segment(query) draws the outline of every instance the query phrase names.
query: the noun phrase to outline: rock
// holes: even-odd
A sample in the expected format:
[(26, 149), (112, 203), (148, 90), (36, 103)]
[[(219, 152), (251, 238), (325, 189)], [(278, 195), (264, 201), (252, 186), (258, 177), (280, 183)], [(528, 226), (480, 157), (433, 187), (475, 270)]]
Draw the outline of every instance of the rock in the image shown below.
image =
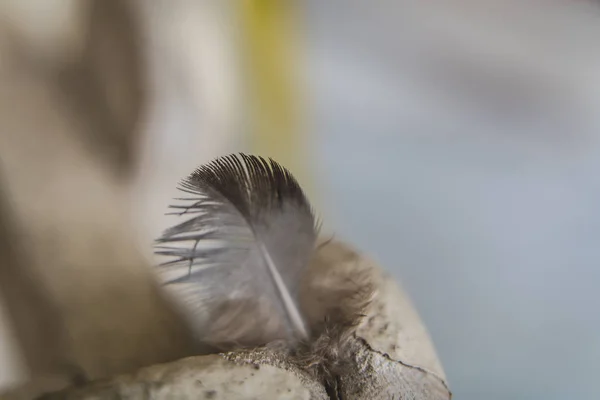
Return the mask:
[(134, 373), (43, 396), (42, 400), (65, 399), (172, 399), (314, 399), (375, 400), (382, 399), (447, 400), (452, 396), (445, 381), (445, 375), (428, 334), (415, 310), (396, 282), (375, 263), (341, 242), (321, 242), (307, 271), (300, 296), (303, 311), (314, 335), (313, 341), (292, 349), (277, 343), (253, 349), (237, 350), (224, 353), (192, 357), (169, 363), (151, 366)]

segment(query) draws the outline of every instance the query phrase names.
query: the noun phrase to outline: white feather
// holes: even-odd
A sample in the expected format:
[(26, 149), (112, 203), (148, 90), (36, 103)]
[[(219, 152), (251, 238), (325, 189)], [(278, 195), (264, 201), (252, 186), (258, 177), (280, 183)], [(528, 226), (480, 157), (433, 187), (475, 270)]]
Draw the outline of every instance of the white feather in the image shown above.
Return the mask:
[(222, 346), (256, 346), (280, 339), (308, 339), (309, 332), (298, 306), (297, 298), (301, 275), (313, 252), (317, 233), (313, 212), (299, 185), (288, 171), (272, 160), (242, 154), (223, 157), (199, 168), (181, 184), (180, 189), (192, 196), (181, 200), (192, 203), (173, 206), (179, 214), (195, 216), (166, 231), (160, 239), (157, 253), (176, 258), (160, 266), (160, 272), (164, 274), (166, 285), (184, 304), (203, 341)]

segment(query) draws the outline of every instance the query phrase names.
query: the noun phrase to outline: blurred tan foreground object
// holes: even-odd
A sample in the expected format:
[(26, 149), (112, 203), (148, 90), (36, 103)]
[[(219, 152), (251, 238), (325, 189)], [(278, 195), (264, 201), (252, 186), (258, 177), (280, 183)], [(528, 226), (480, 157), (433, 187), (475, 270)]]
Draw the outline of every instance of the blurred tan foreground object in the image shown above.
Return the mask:
[[(235, 83), (229, 58), (231, 46), (222, 46), (223, 20), (218, 2), (159, 2), (120, 0), (8, 0), (0, 3), (0, 225), (0, 390), (27, 382), (36, 382), (39, 390), (58, 389), (75, 381), (127, 372), (152, 363), (172, 360), (198, 352), (191, 343), (185, 326), (158, 289), (150, 273), (152, 241), (164, 229), (162, 218), (173, 183), (198, 164), (223, 152), (232, 138)], [(26, 384), (31, 396), (35, 391), (31, 384)], [(181, 37), (196, 37), (191, 42)]]
[(313, 368), (312, 360), (295, 353), (284, 351), (276, 345), (261, 348), (187, 358), (175, 362), (148, 367), (134, 373), (47, 395), (42, 399), (171, 399), (337, 399), (355, 400), (402, 399), (433, 400), (451, 399), (451, 395), (445, 382), (445, 376), (427, 332), (410, 302), (390, 276), (374, 263), (341, 242), (324, 242), (319, 248), (309, 267), (301, 294), (301, 303), (311, 325), (316, 326), (324, 319), (339, 319), (340, 299), (353, 300), (348, 290), (355, 290), (357, 284), (375, 287), (374, 296), (360, 324), (342, 347), (326, 343), (315, 344), (342, 349), (350, 354), (349, 363), (337, 366), (337, 371), (325, 371)]
[[(128, 1), (112, 0), (91, 0), (76, 2), (15, 1), (2, 2), (0, 32), (0, 207), (2, 249), (0, 256), (0, 298), (6, 311), (0, 324), (0, 340), (14, 344), (0, 362), (2, 385), (37, 382), (38, 391), (56, 390), (75, 382), (129, 372), (153, 363), (171, 361), (196, 352), (187, 328), (154, 282), (147, 255), (139, 251), (131, 215), (131, 182), (135, 172), (142, 136), (137, 126), (145, 108), (148, 93), (136, 15)], [(60, 23), (45, 25), (36, 24), (45, 5)]]

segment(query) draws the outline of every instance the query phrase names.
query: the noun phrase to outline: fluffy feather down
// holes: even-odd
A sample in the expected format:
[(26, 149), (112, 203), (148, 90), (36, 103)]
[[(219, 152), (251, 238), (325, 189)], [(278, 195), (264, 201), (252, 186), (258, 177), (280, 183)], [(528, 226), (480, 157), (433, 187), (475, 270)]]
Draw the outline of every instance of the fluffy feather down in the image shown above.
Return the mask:
[(193, 320), (203, 341), (226, 348), (233, 346), (256, 346), (280, 339), (308, 339), (309, 330), (299, 310), (297, 297), (303, 272), (313, 253), (317, 232), (315, 220), (312, 209), (301, 188), (290, 172), (271, 159), (242, 154), (223, 157), (199, 168), (180, 184), (180, 189), (190, 196), (182, 199), (186, 204), (172, 206), (178, 215), (195, 215), (189, 219), (167, 230), (158, 241), (157, 253), (175, 258), (161, 266), (161, 272), (165, 274), (167, 288), (172, 289), (192, 312)]

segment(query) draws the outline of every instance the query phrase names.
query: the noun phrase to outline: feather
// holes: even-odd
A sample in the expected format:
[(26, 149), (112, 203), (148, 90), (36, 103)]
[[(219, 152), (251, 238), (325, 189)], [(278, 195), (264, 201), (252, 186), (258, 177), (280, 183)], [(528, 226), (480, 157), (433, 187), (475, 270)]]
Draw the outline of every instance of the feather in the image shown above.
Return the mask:
[(183, 199), (188, 204), (172, 206), (182, 217), (190, 213), (193, 217), (167, 230), (157, 241), (157, 254), (171, 256), (172, 260), (162, 264), (160, 270), (164, 277), (166, 286), (191, 311), (192, 319), (203, 341), (226, 348), (230, 346), (256, 346), (280, 339), (295, 340), (308, 338), (309, 331), (298, 307), (298, 294), (301, 277), (313, 253), (317, 235), (316, 221), (311, 207), (300, 186), (290, 172), (271, 159), (241, 154), (220, 158), (200, 167), (180, 184), (179, 189), (190, 196)]

